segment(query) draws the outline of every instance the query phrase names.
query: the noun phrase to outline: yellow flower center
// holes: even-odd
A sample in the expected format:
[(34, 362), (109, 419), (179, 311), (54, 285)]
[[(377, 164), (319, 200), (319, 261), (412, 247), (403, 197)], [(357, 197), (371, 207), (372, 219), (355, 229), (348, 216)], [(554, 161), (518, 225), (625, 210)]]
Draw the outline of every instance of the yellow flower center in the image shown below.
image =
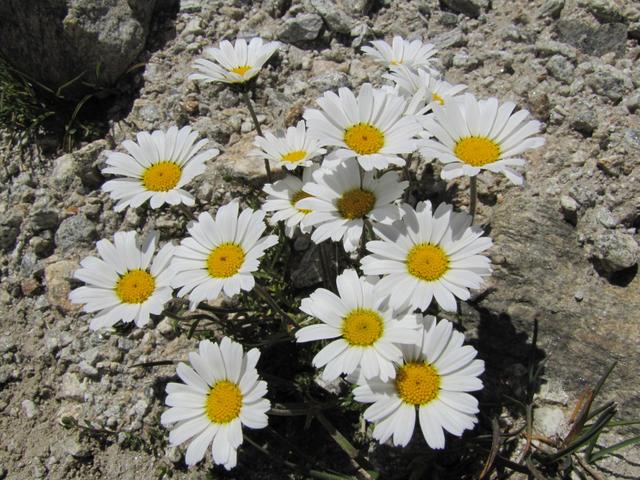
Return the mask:
[(441, 378), (433, 366), (425, 363), (412, 362), (404, 365), (398, 368), (396, 373), (395, 386), (400, 398), (406, 403), (413, 405), (423, 405), (428, 403), (437, 398), (440, 390)]
[(476, 167), (480, 167), (494, 162), (499, 159), (501, 152), (500, 146), (492, 140), (486, 137), (470, 136), (459, 140), (454, 147), (454, 154), (465, 163)]
[(121, 276), (116, 284), (115, 289), (117, 295), (123, 303), (134, 304), (139, 304), (144, 302), (155, 292), (155, 280), (153, 276), (144, 270), (137, 269), (131, 270)]
[(428, 243), (422, 243), (412, 247), (407, 256), (406, 262), (409, 273), (422, 280), (429, 281), (433, 281), (439, 279), (448, 271), (450, 262), (448, 256), (440, 246)]
[(237, 74), (241, 76), (245, 76), (243, 75), (252, 68), (250, 65), (245, 65), (241, 66), (235, 67), (230, 70), (230, 72)]
[(205, 409), (208, 417), (213, 423), (220, 424), (228, 423), (235, 419), (239, 416), (242, 406), (243, 396), (238, 386), (234, 383), (227, 380), (220, 380), (211, 388), (207, 397)]
[(304, 150), (295, 150), (297, 151), (292, 151), (285, 154), (281, 156), (281, 161), (286, 162), (293, 163), (298, 162), (303, 159), (304, 159), (307, 154), (308, 153)]
[(439, 95), (440, 94), (434, 92), (432, 95), (432, 100), (433, 102), (437, 102), (441, 105), (444, 105), (445, 103), (443, 97)]
[(312, 197), (312, 195), (302, 190), (298, 190), (300, 191), (295, 192), (291, 198), (290, 202), (292, 206), (305, 215), (311, 213), (311, 210), (307, 209), (303, 209), (296, 207), (296, 203), (300, 200), (306, 198)]
[(342, 336), (351, 346), (371, 346), (382, 336), (384, 328), (383, 318), (377, 312), (367, 309), (358, 308), (351, 311), (344, 319), (342, 325)]
[(209, 255), (207, 261), (207, 268), (210, 275), (215, 278), (227, 278), (237, 274), (244, 262), (245, 258), (245, 252), (240, 246), (234, 243), (223, 243), (214, 248)]
[(403, 61), (401, 60), (396, 60), (394, 59), (390, 61), (390, 65), (399, 65), (403, 64)]
[(376, 127), (367, 123), (358, 123), (346, 129), (344, 133), (344, 141), (347, 146), (358, 154), (361, 155), (376, 154), (384, 145), (384, 134)]
[(374, 208), (376, 200), (375, 195), (369, 191), (357, 188), (346, 192), (337, 200), (337, 208), (342, 217), (352, 220), (355, 219), (362, 218)]
[(150, 191), (165, 192), (174, 188), (180, 180), (182, 172), (182, 168), (174, 162), (168, 161), (163, 161), (150, 166), (144, 172), (142, 178), (142, 182), (145, 188)]

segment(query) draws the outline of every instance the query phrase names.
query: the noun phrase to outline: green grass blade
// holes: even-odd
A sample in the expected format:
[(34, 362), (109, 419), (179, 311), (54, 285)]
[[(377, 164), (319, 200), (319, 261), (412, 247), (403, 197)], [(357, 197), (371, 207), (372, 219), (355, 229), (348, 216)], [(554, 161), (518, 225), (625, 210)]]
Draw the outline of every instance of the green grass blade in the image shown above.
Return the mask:
[(610, 422), (607, 426), (606, 428), (620, 427), (625, 426), (629, 426), (638, 425), (640, 424), (640, 420), (631, 420), (629, 421), (622, 421)]
[(587, 460), (590, 463), (594, 463), (618, 450), (640, 443), (640, 435), (639, 435), (618, 443), (606, 448), (601, 449), (591, 455)]
[(588, 443), (594, 436), (599, 435), (608, 422), (615, 416), (616, 412), (614, 407), (602, 413), (598, 419), (591, 428), (587, 430), (587, 432), (579, 436), (576, 440), (566, 447), (560, 450), (545, 460), (545, 463), (549, 464), (557, 461), (568, 455), (573, 453), (579, 450), (588, 444)]
[(617, 364), (617, 361), (613, 361), (607, 370), (602, 376), (596, 385), (593, 391), (593, 398), (595, 399), (600, 392), (602, 387), (613, 370)]
[(172, 360), (163, 360), (159, 361), (145, 362), (135, 364), (128, 367), (128, 368), (147, 367), (151, 367), (168, 365), (172, 365), (176, 363), (176, 361)]
[(63, 91), (70, 86), (74, 84), (82, 78), (86, 73), (86, 71), (84, 71), (80, 73), (80, 74), (58, 87), (55, 93), (55, 96), (59, 98), (65, 98), (62, 94)]

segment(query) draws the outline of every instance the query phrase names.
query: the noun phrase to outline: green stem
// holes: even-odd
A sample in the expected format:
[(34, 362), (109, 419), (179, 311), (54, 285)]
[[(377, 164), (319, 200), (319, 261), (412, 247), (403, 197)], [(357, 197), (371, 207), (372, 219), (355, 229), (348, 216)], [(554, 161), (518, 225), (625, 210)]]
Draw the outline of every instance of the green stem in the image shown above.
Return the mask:
[(374, 240), (376, 238), (371, 221), (367, 220), (364, 221), (363, 232), (363, 236), (365, 236), (367, 240), (363, 246), (361, 253), (361, 258), (367, 254), (366, 245), (369, 241)]
[(277, 404), (269, 410), (268, 414), (276, 416), (301, 416), (314, 415), (321, 410), (331, 408), (336, 406), (336, 402), (329, 402), (325, 403), (311, 404), (304, 403), (282, 404)]
[(411, 175), (410, 168), (412, 161), (412, 155), (410, 154), (406, 160), (406, 162), (403, 168), (403, 172), (404, 180), (408, 182), (407, 188), (405, 190), (403, 195), (405, 202), (408, 201), (411, 193)]
[(325, 288), (331, 291), (336, 291), (333, 287), (333, 282), (334, 278), (331, 272), (331, 268), (329, 264), (329, 261), (325, 247), (327, 242), (323, 242), (317, 245), (321, 266), (322, 271), (323, 283)]
[(248, 309), (241, 307), (237, 308), (219, 307), (212, 306), (203, 302), (198, 305), (198, 309), (204, 310), (210, 312), (220, 314), (243, 313), (248, 312)]
[(368, 468), (372, 469), (368, 461), (361, 456), (356, 448), (351, 444), (347, 438), (338, 431), (335, 427), (321, 412), (317, 412), (315, 416), (323, 427), (340, 448), (348, 455), (352, 464), (357, 470), (360, 477), (367, 480), (373, 480), (373, 478), (369, 472), (359, 462), (366, 463)]
[(274, 270), (276, 262), (282, 258), (282, 254), (285, 248), (288, 244), (287, 240), (290, 240), (285, 236), (284, 221), (279, 221), (276, 228), (278, 235), (278, 240), (277, 249), (274, 255), (273, 255), (269, 264), (269, 270)]
[(404, 176), (404, 180), (410, 182), (411, 179), (410, 168), (412, 160), (412, 156), (408, 154), (408, 157), (405, 162), (403, 169)]
[[(246, 105), (252, 119), (253, 124), (256, 131), (259, 136), (263, 137), (263, 134), (250, 98), (248, 90), (244, 89), (242, 93), (242, 97)], [(268, 159), (265, 158), (264, 161), (265, 169), (268, 183), (272, 183), (272, 176)]]
[(274, 311), (280, 315), (282, 322), (283, 328), (286, 332), (288, 326), (295, 327), (296, 323), (294, 319), (286, 312), (282, 309), (263, 286), (256, 282), (254, 289), (259, 296), (268, 304), (274, 309)]
[(198, 221), (198, 219), (196, 215), (185, 205), (181, 203), (178, 206), (179, 210), (183, 213), (184, 213), (187, 218), (194, 221)]
[(164, 310), (161, 315), (168, 317), (179, 322), (190, 322), (194, 320), (205, 320), (209, 321), (213, 323), (220, 321), (218, 319), (206, 314), (194, 314), (187, 316), (183, 316)]
[(477, 201), (477, 176), (470, 176), (470, 194), (469, 209), (469, 213), (472, 218), (472, 223), (475, 216), (476, 207)]
[[(411, 173), (410, 169), (412, 162), (413, 158), (413, 154), (409, 154), (403, 167), (403, 174), (404, 180), (408, 182), (408, 184), (403, 194), (403, 198), (405, 202), (409, 201), (412, 189), (411, 186)], [(417, 177), (417, 172), (416, 175)]]
[(255, 343), (245, 343), (244, 345), (251, 348), (256, 347), (267, 347), (272, 346), (279, 343), (291, 342), (295, 342), (295, 337), (291, 332), (286, 331), (274, 334), (268, 337), (262, 341)]
[(245, 440), (255, 448), (266, 456), (272, 461), (279, 462), (288, 467), (294, 470), (303, 472), (309, 476), (309, 477), (321, 480), (348, 480), (351, 478), (343, 475), (337, 475), (322, 471), (312, 469), (308, 470), (294, 463), (284, 459), (278, 455), (274, 455), (266, 448), (260, 445), (245, 433), (243, 435)]

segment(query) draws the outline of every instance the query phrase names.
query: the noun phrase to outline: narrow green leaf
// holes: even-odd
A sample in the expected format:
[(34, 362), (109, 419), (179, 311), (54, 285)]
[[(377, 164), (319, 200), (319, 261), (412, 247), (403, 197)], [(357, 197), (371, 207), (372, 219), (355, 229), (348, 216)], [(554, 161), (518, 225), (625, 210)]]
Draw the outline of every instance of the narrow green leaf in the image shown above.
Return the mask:
[(501, 446), (501, 439), (499, 426), (497, 418), (493, 417), (491, 421), (492, 429), (492, 444), (489, 456), (488, 457), (479, 476), (480, 479), (486, 478), (489, 474), (493, 468), (494, 463)]
[(534, 465), (532, 460), (530, 456), (526, 460), (526, 465), (534, 479), (539, 480), (548, 480), (546, 476), (541, 473)]
[(640, 420), (631, 420), (629, 421), (623, 421), (609, 422), (609, 424), (605, 427), (608, 428), (618, 427), (625, 426), (631, 426), (640, 424)]
[(604, 411), (608, 409), (613, 405), (617, 405), (614, 403), (616, 402), (610, 401), (594, 410), (589, 412), (589, 414), (586, 419), (585, 422), (597, 416)]
[(132, 365), (128, 368), (145, 367), (151, 367), (168, 365), (172, 365), (176, 363), (176, 361), (174, 360), (163, 360), (159, 361), (145, 362)]
[(545, 462), (547, 464), (556, 462), (564, 457), (577, 451), (584, 447), (595, 435), (598, 435), (608, 422), (612, 419), (615, 414), (615, 409), (611, 409), (602, 413), (593, 426), (568, 446), (560, 450), (548, 458)]
[(67, 88), (75, 83), (83, 77), (86, 73), (86, 71), (82, 71), (79, 75), (66, 82), (60, 86), (58, 88), (55, 93), (55, 96), (59, 98), (64, 98), (62, 94), (63, 91)]
[(187, 337), (187, 338), (191, 339), (193, 336), (196, 330), (196, 329), (201, 321), (201, 319), (196, 319), (192, 324), (188, 332)]
[(593, 398), (595, 399), (599, 393), (602, 387), (606, 381), (610, 374), (617, 364), (617, 361), (613, 361), (607, 370), (602, 376), (596, 385), (593, 391)]
[(529, 353), (528, 368), (527, 396), (528, 401), (532, 399), (535, 392), (536, 374), (536, 364), (535, 366), (536, 349), (538, 334), (539, 326), (537, 317), (534, 321), (533, 331), (531, 345)]
[(605, 448), (599, 450), (593, 454), (587, 459), (589, 463), (594, 463), (620, 449), (640, 443), (640, 435), (639, 435), (613, 445), (609, 447)]

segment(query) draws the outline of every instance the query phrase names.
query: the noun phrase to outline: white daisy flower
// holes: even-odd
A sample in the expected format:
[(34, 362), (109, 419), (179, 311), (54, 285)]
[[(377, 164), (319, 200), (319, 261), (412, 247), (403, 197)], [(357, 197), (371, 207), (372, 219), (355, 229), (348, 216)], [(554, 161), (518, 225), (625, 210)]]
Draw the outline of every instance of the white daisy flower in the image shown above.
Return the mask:
[(304, 185), (312, 180), (312, 175), (320, 166), (316, 164), (304, 169), (302, 180), (292, 175), (288, 175), (284, 178), (273, 183), (274, 184), (264, 184), (263, 191), (268, 194), (266, 201), (263, 203), (262, 208), (265, 212), (274, 212), (269, 221), (270, 225), (276, 225), (279, 221), (283, 221), (285, 226), (285, 234), (290, 238), (292, 238), (298, 226), (302, 233), (310, 233), (313, 227), (307, 224), (308, 215), (311, 210), (296, 207), (299, 199), (311, 197), (308, 193), (303, 190)]
[(160, 423), (172, 429), (169, 436), (170, 444), (175, 446), (191, 440), (186, 452), (185, 463), (191, 466), (202, 460), (210, 444), (213, 461), (229, 470), (237, 465), (237, 449), (243, 442), (242, 426), (254, 429), (265, 428), (269, 422), (266, 413), (270, 408), (270, 401), (264, 398), (267, 392), (267, 383), (259, 379), (256, 367), (261, 352), (254, 348), (244, 354), (242, 345), (224, 336), (219, 345), (208, 340), (202, 340), (199, 345), (199, 352), (188, 353), (191, 367), (183, 363), (177, 365), (177, 374), (184, 383), (167, 383), (166, 405), (171, 407), (162, 414)]
[(477, 422), (478, 402), (469, 392), (481, 390), (484, 383), (477, 377), (484, 372), (484, 361), (475, 359), (477, 352), (472, 346), (463, 346), (464, 334), (453, 330), (451, 322), (443, 319), (436, 323), (435, 317), (427, 316), (422, 320), (423, 332), (417, 345), (402, 346), (405, 361), (396, 368), (395, 380), (367, 379), (361, 376), (359, 380), (360, 385), (353, 390), (355, 400), (364, 403), (373, 403), (364, 413), (364, 419), (375, 424), (373, 435), (380, 443), (384, 443), (391, 438), (395, 446), (406, 446), (411, 439), (414, 430), (417, 410), (420, 427), (427, 444), (434, 449), (443, 449), (446, 442), (443, 430), (460, 437), (465, 430), (474, 428)]
[(72, 290), (69, 295), (70, 302), (84, 305), (83, 310), (90, 313), (97, 312), (89, 325), (92, 330), (112, 326), (120, 320), (126, 323), (133, 321), (140, 328), (149, 322), (150, 314), (158, 315), (162, 313), (164, 306), (172, 297), (170, 261), (176, 247), (170, 243), (165, 244), (153, 259), (158, 237), (156, 232), (150, 232), (139, 244), (135, 231), (115, 233), (113, 245), (109, 240), (104, 239), (97, 242), (96, 247), (101, 258), (91, 256), (83, 259), (80, 263), (82, 267), (74, 272), (74, 277), (88, 284)]
[(470, 227), (473, 218), (465, 213), (454, 213), (451, 204), (440, 204), (433, 215), (431, 202), (419, 202), (415, 210), (408, 205), (404, 204), (405, 214), (402, 220), (391, 225), (377, 225), (373, 230), (381, 240), (371, 241), (366, 244), (367, 251), (373, 253), (361, 259), (362, 269), (365, 275), (384, 275), (380, 282), (382, 288), (387, 288), (391, 293), (391, 304), (397, 308), (405, 308), (407, 304), (413, 309), (427, 310), (434, 296), (437, 303), (446, 311), (456, 311), (456, 297), (466, 301), (470, 296), (468, 288), (479, 288), (483, 282), (483, 277), (491, 273), (490, 259), (480, 254), (493, 244), (490, 238), (482, 237), (483, 231), (477, 227)]
[(420, 113), (424, 114), (432, 110), (433, 105), (436, 103), (444, 105), (467, 88), (465, 84), (459, 84), (453, 85), (430, 74), (424, 70), (420, 69), (414, 71), (402, 65), (391, 67), (392, 72), (383, 76), (394, 82), (400, 94), (410, 99), (415, 103), (417, 96), (420, 106)]
[(374, 172), (362, 172), (354, 162), (346, 162), (334, 168), (322, 168), (313, 173), (313, 181), (304, 184), (303, 191), (309, 194), (309, 198), (301, 198), (295, 207), (310, 210), (305, 219), (306, 225), (316, 227), (311, 238), (316, 243), (320, 243), (329, 238), (336, 242), (342, 240), (346, 252), (354, 251), (358, 247), (363, 230), (365, 218), (375, 225), (380, 223), (389, 224), (400, 218), (403, 212), (395, 202), (401, 197), (403, 192), (408, 185), (408, 181), (400, 181), (398, 173), (393, 171), (387, 172), (378, 178), (374, 178)]
[(417, 145), (414, 138), (422, 128), (413, 116), (403, 116), (406, 106), (406, 100), (383, 89), (373, 89), (370, 84), (366, 83), (361, 86), (357, 99), (349, 88), (340, 88), (337, 95), (332, 92), (326, 92), (316, 101), (322, 110), (308, 109), (304, 114), (310, 131), (318, 138), (323, 146), (334, 146), (338, 148), (327, 155), (324, 161), (326, 166), (331, 167), (355, 157), (365, 170), (384, 169), (390, 164), (404, 166), (405, 160), (397, 155), (412, 153)]
[(395, 364), (402, 361), (402, 352), (395, 344), (411, 344), (416, 342), (417, 327), (414, 315), (403, 312), (394, 314), (388, 303), (388, 292), (378, 287), (374, 279), (357, 276), (356, 270), (345, 270), (336, 280), (338, 296), (327, 290), (320, 288), (302, 301), (300, 309), (307, 314), (317, 318), (324, 323), (307, 326), (297, 331), (295, 335), (298, 342), (304, 342), (328, 339), (335, 339), (321, 350), (313, 359), (313, 365), (318, 368), (324, 367), (323, 378), (328, 381), (334, 380), (341, 374), (352, 374), (358, 367), (365, 378), (380, 377), (386, 380), (395, 376)]
[(412, 69), (422, 68), (431, 72), (435, 75), (439, 74), (431, 64), (433, 58), (437, 51), (434, 45), (429, 43), (423, 43), (419, 40), (408, 41), (399, 36), (394, 36), (391, 46), (383, 40), (375, 40), (370, 43), (374, 46), (365, 46), (361, 49), (368, 55), (388, 66), (404, 65)]
[(256, 136), (254, 143), (260, 149), (251, 151), (250, 155), (276, 162), (278, 166), (282, 166), (289, 170), (293, 170), (299, 166), (308, 167), (312, 165), (312, 159), (317, 156), (326, 153), (326, 150), (320, 147), (317, 139), (310, 135), (305, 126), (305, 122), (301, 120), (296, 127), (289, 127), (284, 137), (277, 137), (267, 131), (264, 137)]
[(259, 260), (265, 250), (277, 243), (277, 236), (271, 235), (261, 237), (266, 228), (264, 221), (265, 212), (246, 209), (239, 214), (239, 205), (236, 200), (218, 209), (215, 220), (206, 212), (200, 214), (197, 222), (193, 222), (188, 228), (190, 237), (183, 239), (180, 246), (176, 248), (172, 265), (175, 274), (171, 284), (175, 288), (180, 288), (178, 296), (189, 294), (190, 307), (193, 311), (200, 302), (217, 298), (222, 291), (230, 297), (242, 291), (250, 291), (256, 283), (252, 273), (259, 268)]
[(245, 83), (257, 75), (262, 67), (279, 47), (280, 42), (272, 42), (264, 43), (261, 38), (252, 38), (248, 45), (244, 39), (237, 39), (234, 46), (227, 39), (220, 42), (219, 48), (213, 47), (205, 49), (203, 53), (206, 58), (198, 58), (192, 66), (199, 72), (189, 75), (190, 80), (202, 80), (206, 83), (214, 81), (233, 84)]
[(102, 170), (102, 174), (122, 175), (129, 178), (120, 178), (106, 181), (101, 188), (110, 194), (111, 198), (118, 201), (114, 211), (121, 211), (129, 206), (136, 208), (149, 199), (152, 208), (158, 208), (165, 203), (172, 205), (183, 203), (188, 206), (194, 205), (194, 197), (182, 188), (194, 178), (205, 171), (205, 162), (220, 154), (218, 149), (211, 149), (198, 153), (209, 140), (203, 139), (195, 143), (199, 134), (187, 126), (180, 129), (174, 126), (165, 131), (141, 132), (137, 134), (137, 143), (127, 140), (122, 144), (129, 154), (111, 151), (107, 153), (107, 167)]
[(544, 144), (544, 138), (532, 136), (540, 132), (541, 124), (535, 120), (525, 122), (530, 112), (522, 110), (512, 114), (516, 105), (512, 102), (507, 102), (500, 106), (496, 97), (478, 101), (472, 94), (466, 94), (461, 101), (449, 102), (443, 107), (435, 104), (433, 108), (434, 115), (425, 121), (425, 128), (431, 132), (435, 138), (423, 140), (420, 152), (427, 159), (437, 158), (444, 166), (441, 173), (442, 179), (451, 179), (462, 175), (475, 176), (483, 169), (498, 173), (502, 173), (512, 182), (518, 185), (523, 184), (523, 177), (511, 168), (524, 165), (525, 160), (519, 156), (527, 150), (539, 147)]

